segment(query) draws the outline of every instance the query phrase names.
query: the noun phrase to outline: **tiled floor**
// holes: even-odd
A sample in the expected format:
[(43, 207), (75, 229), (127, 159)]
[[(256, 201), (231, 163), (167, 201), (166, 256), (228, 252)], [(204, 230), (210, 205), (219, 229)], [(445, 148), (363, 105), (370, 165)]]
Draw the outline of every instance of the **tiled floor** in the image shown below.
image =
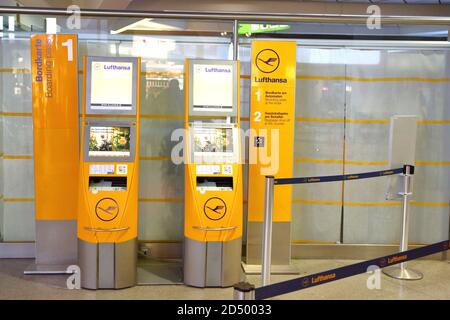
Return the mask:
[[(201, 289), (178, 285), (138, 286), (131, 288), (119, 290), (66, 290), (66, 275), (50, 276), (23, 275), (23, 271), (34, 262), (29, 259), (0, 259), (0, 299), (172, 299), (202, 299), (232, 299), (233, 292), (232, 288), (213, 288)], [(425, 275), (421, 281), (401, 281), (390, 278), (384, 275), (381, 276), (381, 289), (369, 290), (366, 285), (369, 274), (363, 274), (280, 296), (272, 299), (450, 299), (450, 265), (447, 261), (424, 260), (410, 262), (409, 266), (421, 271)], [(327, 270), (357, 262), (348, 260), (296, 260), (295, 263), (303, 275)], [(271, 281), (276, 282), (296, 277), (298, 276), (289, 276), (273, 275)], [(259, 276), (247, 276), (247, 281), (259, 285)]]

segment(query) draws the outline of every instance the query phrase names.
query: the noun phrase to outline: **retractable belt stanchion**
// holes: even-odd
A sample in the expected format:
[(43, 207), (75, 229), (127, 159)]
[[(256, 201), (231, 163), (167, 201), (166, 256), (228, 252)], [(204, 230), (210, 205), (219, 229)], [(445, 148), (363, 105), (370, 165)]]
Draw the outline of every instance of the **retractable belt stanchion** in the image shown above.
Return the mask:
[[(312, 177), (276, 178), (266, 175), (265, 184), (264, 214), (263, 231), (262, 270), (262, 286), (255, 289), (253, 285), (245, 282), (237, 283), (234, 287), (234, 300), (256, 300), (265, 299), (342, 279), (359, 274), (366, 273), (369, 267), (374, 265), (383, 268), (384, 273), (396, 279), (413, 280), (422, 279), (422, 274), (406, 267), (406, 262), (412, 260), (441, 252), (447, 253), (450, 246), (450, 239), (417, 248), (408, 250), (409, 221), (409, 198), (412, 194), (412, 177), (414, 170), (414, 165), (405, 165), (401, 167), (386, 170), (343, 175)], [(395, 186), (393, 193), (403, 196), (403, 219), (400, 252), (350, 265), (273, 284), (270, 284), (272, 225), (272, 217), (274, 202), (274, 187), (278, 185), (295, 184), (304, 184), (324, 182), (346, 181), (395, 175), (401, 174), (403, 178), (403, 188)]]
[(234, 288), (233, 295), (233, 300), (255, 300), (255, 286), (247, 282), (239, 282), (232, 287)]
[(272, 219), (273, 215), (274, 183), (274, 176), (266, 176), (265, 183), (264, 217), (263, 228), (263, 235), (262, 258), (262, 285), (265, 286), (270, 284), (271, 257), (272, 237)]
[[(403, 170), (403, 192), (399, 193), (403, 199), (403, 206), (402, 235), (401, 239), (400, 248), (400, 252), (404, 252), (408, 250), (409, 228), (409, 219), (410, 215), (409, 204), (409, 198), (412, 194), (411, 184), (412, 176), (414, 173), (414, 166), (410, 165), (404, 165)], [(405, 261), (397, 266), (390, 268), (383, 269), (383, 273), (389, 276), (397, 279), (406, 280), (417, 280), (422, 279), (423, 275), (419, 272), (411, 269), (407, 269)]]

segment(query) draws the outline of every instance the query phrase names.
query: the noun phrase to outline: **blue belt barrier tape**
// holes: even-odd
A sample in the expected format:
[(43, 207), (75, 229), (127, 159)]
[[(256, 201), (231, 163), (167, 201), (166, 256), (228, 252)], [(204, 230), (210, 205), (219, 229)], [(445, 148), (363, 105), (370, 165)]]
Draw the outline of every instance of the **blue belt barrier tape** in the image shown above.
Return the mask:
[(384, 176), (393, 175), (403, 173), (404, 168), (397, 168), (399, 169), (394, 169), (379, 171), (355, 174), (339, 175), (331, 176), (311, 177), (289, 178), (280, 178), (274, 179), (274, 185), (297, 184), (313, 183), (324, 182), (329, 182), (347, 180), (353, 180)]
[(448, 250), (450, 245), (450, 240), (446, 240), (440, 242), (414, 249), (354, 264), (326, 271), (286, 281), (273, 284), (255, 289), (255, 300), (265, 299), (316, 286), (367, 272), (369, 266), (377, 266), (382, 268), (423, 257), (429, 255)]

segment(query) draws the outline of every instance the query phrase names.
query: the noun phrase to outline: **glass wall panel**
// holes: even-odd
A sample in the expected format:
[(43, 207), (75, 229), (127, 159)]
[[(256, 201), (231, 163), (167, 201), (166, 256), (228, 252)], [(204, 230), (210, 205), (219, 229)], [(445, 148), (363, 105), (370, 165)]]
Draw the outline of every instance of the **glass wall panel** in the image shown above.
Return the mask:
[[(294, 153), (294, 176), (318, 176), (340, 174), (342, 170), (344, 127), (343, 123), (345, 98), (345, 83), (331, 80), (341, 75), (345, 70), (345, 65), (337, 61), (341, 53), (339, 48), (306, 47), (299, 44), (297, 48), (296, 119)], [(293, 187), (292, 222), (292, 238), (294, 242), (338, 242), (340, 238), (341, 202), (342, 192), (340, 183), (297, 185)]]
[[(416, 154), (417, 166), (414, 178), (414, 194), (412, 198), (410, 242), (427, 243), (448, 239), (450, 179), (448, 138), (450, 131), (448, 119), (450, 81), (448, 77), (449, 73), (449, 52), (445, 50), (384, 49), (385, 50), (354, 50), (359, 56), (362, 51), (374, 56), (373, 63), (351, 65), (347, 65), (346, 116), (348, 121), (346, 125), (346, 173), (380, 170), (386, 168), (388, 158), (389, 120), (392, 115), (418, 115), (421, 119), (418, 125), (418, 138)], [(350, 243), (398, 243), (400, 239), (402, 210), (399, 202), (385, 201), (386, 179), (372, 179), (345, 183), (345, 208), (344, 241)]]
[[(290, 39), (297, 42), (297, 72), (294, 176), (330, 175), (387, 169), (389, 118), (395, 114), (418, 114), (421, 118), (418, 129), (417, 161), (412, 208), (411, 241), (423, 244), (448, 238), (450, 190), (450, 150), (447, 139), (450, 135), (450, 79), (449, 52), (447, 48), (423, 49), (416, 43), (388, 46), (367, 41), (325, 40), (309, 40), (301, 39), (325, 34), (343, 37), (349, 34), (367, 35), (365, 26), (286, 24), (289, 28), (267, 34), (241, 34), (239, 53), (241, 64), (241, 127), (249, 128), (250, 105), (251, 39)], [(211, 59), (232, 59), (232, 23), (219, 21), (81, 17), (81, 29), (73, 29), (65, 17), (57, 17), (58, 33), (76, 33), (79, 38), (78, 54), (80, 74), (79, 83), (82, 89), (82, 59), (85, 55), (142, 57), (141, 89), (141, 126), (139, 206), (139, 241), (182, 241), (183, 230), (184, 167), (171, 162), (171, 149), (178, 141), (171, 141), (172, 132), (184, 125), (184, 67), (186, 58)], [(46, 32), (45, 16), (21, 15), (16, 17), (16, 32), (2, 31), (0, 45), (0, 241), (34, 241), (33, 133), (31, 107), (31, 70), (29, 34)], [(294, 186), (292, 209), (292, 242), (393, 243), (399, 241), (401, 214), (399, 202), (385, 202), (386, 179), (379, 179)], [(370, 35), (430, 36), (435, 40), (448, 36), (448, 29), (442, 27), (416, 26), (389, 26)], [(246, 214), (248, 170), (247, 163), (244, 167), (244, 209)], [(243, 156), (247, 160), (247, 144)]]
[[(139, 241), (177, 241), (182, 239), (184, 182), (184, 167), (173, 164), (171, 160), (171, 149), (177, 142), (171, 140), (171, 134), (176, 129), (184, 127), (184, 68), (186, 58), (197, 59), (230, 59), (232, 52), (230, 36), (232, 24), (227, 22), (213, 21), (82, 17), (80, 29), (69, 29), (65, 17), (57, 17), (58, 33), (74, 33), (78, 34), (79, 88), (82, 88), (83, 60), (84, 55), (109, 56), (138, 56), (142, 57), (141, 74), (141, 126), (139, 208)], [(21, 15), (16, 18), (16, 32), (4, 33), (0, 43), (0, 96), (1, 106), (0, 123), (1, 127), (0, 146), (0, 241), (34, 241), (33, 134), (31, 104), (31, 55), (29, 41), (31, 33), (45, 33), (45, 16)], [(81, 112), (82, 90), (79, 90)]]
[[(411, 241), (417, 243), (428, 243), (448, 238), (449, 229), (450, 179), (448, 137), (450, 132), (449, 119), (449, 87), (448, 46), (437, 49), (418, 49), (419, 43), (401, 44), (397, 43), (360, 41), (356, 42), (331, 40), (328, 47), (322, 46), (327, 40), (297, 40), (297, 78), (294, 176), (313, 176), (355, 173), (387, 169), (388, 162), (389, 120), (393, 114), (416, 114), (420, 116), (416, 159), (417, 165), (414, 196), (412, 202)], [(398, 243), (401, 229), (401, 208), (399, 202), (385, 201), (387, 183), (385, 178), (341, 183), (331, 183), (294, 186), (293, 198), (292, 237), (294, 243), (326, 243), (330, 242), (359, 243)], [(242, 42), (249, 45), (251, 38), (268, 39), (276, 37), (274, 31), (271, 36), (252, 35)], [(404, 32), (412, 32), (405, 27)], [(286, 31), (277, 33), (290, 34)]]
[(31, 77), (30, 73), (31, 59), (29, 40), (21, 37), (3, 37), (0, 42), (0, 110), (2, 138), (1, 165), (1, 178), (2, 190), (1, 209), (0, 213), (2, 224), (0, 231), (3, 241), (34, 241), (34, 179), (32, 154), (33, 156), (33, 135), (31, 111)]

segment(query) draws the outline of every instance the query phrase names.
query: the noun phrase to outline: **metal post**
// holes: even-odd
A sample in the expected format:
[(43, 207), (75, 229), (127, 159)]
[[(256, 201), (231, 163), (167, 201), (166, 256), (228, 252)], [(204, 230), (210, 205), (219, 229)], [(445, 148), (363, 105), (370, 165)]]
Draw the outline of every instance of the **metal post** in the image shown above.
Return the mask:
[(233, 295), (233, 299), (236, 300), (255, 300), (255, 286), (247, 282), (239, 282), (233, 286), (234, 290)]
[(262, 256), (262, 286), (270, 285), (271, 254), (272, 240), (272, 222), (273, 210), (274, 188), (274, 176), (266, 176), (265, 185), (265, 195), (264, 212), (263, 233)]
[[(412, 195), (411, 188), (410, 189), (411, 181), (411, 177), (409, 167), (406, 167), (407, 171), (404, 175), (404, 190), (402, 194), (402, 206), (403, 210), (402, 225), (402, 236), (400, 244), (400, 252), (408, 251), (409, 229), (409, 218), (410, 214), (409, 205), (409, 195)], [(405, 270), (406, 264), (407, 263), (401, 263), (399, 267), (403, 270), (401, 271)]]
[(238, 34), (239, 24), (238, 20), (234, 20), (233, 25), (233, 60), (238, 60)]
[[(410, 165), (404, 165), (403, 172), (403, 192), (399, 193), (403, 199), (403, 204), (402, 235), (400, 245), (400, 252), (408, 251), (409, 229), (409, 219), (410, 215), (409, 204), (409, 198), (412, 194), (411, 184), (412, 176), (414, 173), (414, 166)], [(399, 263), (399, 267), (397, 266), (383, 270), (384, 273), (389, 276), (397, 279), (408, 280), (418, 280), (423, 278), (423, 275), (419, 272), (411, 269), (407, 269), (405, 261), (404, 263)]]
[[(370, 15), (362, 14), (364, 15), (327, 13), (318, 14), (314, 13), (275, 13), (247, 12), (239, 13), (235, 12), (199, 11), (179, 11), (175, 10), (161, 11), (104, 10), (90, 9), (80, 9), (80, 16), (107, 17), (155, 18), (168, 19), (191, 19), (214, 20), (235, 20), (261, 22), (263, 23), (272, 22), (292, 23), (297, 22), (336, 23), (360, 24), (366, 22)], [(380, 17), (382, 24), (433, 25), (439, 25), (448, 26), (450, 22), (450, 18), (446, 16), (388, 15), (382, 15)], [(52, 15), (61, 15), (68, 16), (73, 14), (73, 11), (62, 8), (13, 7), (11, 6), (0, 6), (0, 14), (7, 14)]]

